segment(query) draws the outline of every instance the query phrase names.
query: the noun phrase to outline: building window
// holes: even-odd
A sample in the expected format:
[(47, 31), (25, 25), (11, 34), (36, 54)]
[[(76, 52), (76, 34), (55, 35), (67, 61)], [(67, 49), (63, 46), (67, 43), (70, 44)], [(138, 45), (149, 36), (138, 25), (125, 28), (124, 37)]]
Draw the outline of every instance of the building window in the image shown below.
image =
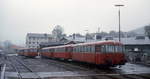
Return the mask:
[(34, 41), (35, 39), (35, 37), (31, 37), (33, 38)]
[(31, 38), (32, 37), (29, 37), (29, 41)]

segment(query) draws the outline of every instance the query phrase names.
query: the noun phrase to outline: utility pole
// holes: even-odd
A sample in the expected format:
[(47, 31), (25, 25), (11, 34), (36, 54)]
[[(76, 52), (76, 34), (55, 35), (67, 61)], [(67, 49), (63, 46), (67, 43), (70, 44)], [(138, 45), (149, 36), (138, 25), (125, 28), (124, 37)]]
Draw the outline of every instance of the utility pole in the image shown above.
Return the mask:
[(118, 4), (116, 5), (115, 6), (115, 7), (119, 7), (118, 13), (119, 23), (119, 42), (121, 42), (121, 35), (120, 34), (121, 30), (120, 17), (120, 7), (123, 7), (125, 5)]
[(100, 33), (100, 27), (98, 27), (98, 33)]

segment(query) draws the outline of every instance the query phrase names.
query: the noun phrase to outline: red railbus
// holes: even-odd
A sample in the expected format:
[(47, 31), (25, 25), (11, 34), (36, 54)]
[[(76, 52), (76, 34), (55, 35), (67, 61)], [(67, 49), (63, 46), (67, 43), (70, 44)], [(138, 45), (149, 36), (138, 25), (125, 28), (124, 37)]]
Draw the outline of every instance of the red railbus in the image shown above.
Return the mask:
[(42, 48), (41, 51), (41, 56), (52, 58), (69, 59), (73, 60), (74, 61), (78, 61), (83, 62), (90, 63), (98, 65), (106, 66), (110, 67), (111, 66), (124, 65), (126, 61), (125, 57), (123, 44), (119, 42), (109, 41), (102, 41), (100, 42), (83, 43), (78, 44), (68, 45), (57, 46)]
[(41, 49), (41, 56), (46, 57), (57, 58), (70, 59), (71, 59), (72, 45), (62, 45), (64, 46), (60, 46), (48, 47)]
[(23, 48), (25, 49), (21, 49), (19, 53), (19, 55), (22, 55), (28, 57), (33, 57), (38, 56), (38, 52), (36, 48)]
[(18, 55), (23, 56), (24, 56), (24, 49), (22, 48), (23, 49), (19, 49), (17, 52)]
[(53, 54), (55, 49), (55, 47), (45, 47), (47, 48), (42, 48), (40, 51), (41, 56), (44, 57), (49, 58), (53, 58)]
[(99, 65), (112, 66), (122, 65), (125, 64), (126, 61), (125, 56), (123, 52), (124, 48), (123, 49), (123, 44), (118, 42), (108, 41), (102, 41), (104, 42), (100, 42), (86, 43), (73, 45), (72, 60), (76, 60), (78, 61), (90, 63)]

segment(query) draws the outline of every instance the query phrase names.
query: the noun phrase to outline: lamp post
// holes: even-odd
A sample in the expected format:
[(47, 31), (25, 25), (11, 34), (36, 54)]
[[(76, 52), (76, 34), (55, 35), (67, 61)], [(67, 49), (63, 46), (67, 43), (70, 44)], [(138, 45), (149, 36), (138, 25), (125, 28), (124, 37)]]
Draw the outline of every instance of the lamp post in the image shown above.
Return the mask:
[(115, 6), (115, 7), (119, 7), (118, 13), (119, 23), (119, 43), (121, 40), (120, 36), (121, 38), (120, 31), (121, 33), (120, 29), (121, 30), (120, 17), (120, 7), (123, 7), (125, 5), (118, 4), (116, 5)]

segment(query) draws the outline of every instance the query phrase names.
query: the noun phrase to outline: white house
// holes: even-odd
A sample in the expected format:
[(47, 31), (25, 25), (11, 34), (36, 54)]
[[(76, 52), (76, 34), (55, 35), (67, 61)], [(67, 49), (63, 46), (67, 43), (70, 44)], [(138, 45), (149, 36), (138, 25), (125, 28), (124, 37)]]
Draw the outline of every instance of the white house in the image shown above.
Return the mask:
[(26, 47), (29, 48), (38, 48), (40, 43), (43, 43), (50, 42), (54, 40), (51, 34), (37, 33), (28, 33), (26, 36)]

